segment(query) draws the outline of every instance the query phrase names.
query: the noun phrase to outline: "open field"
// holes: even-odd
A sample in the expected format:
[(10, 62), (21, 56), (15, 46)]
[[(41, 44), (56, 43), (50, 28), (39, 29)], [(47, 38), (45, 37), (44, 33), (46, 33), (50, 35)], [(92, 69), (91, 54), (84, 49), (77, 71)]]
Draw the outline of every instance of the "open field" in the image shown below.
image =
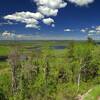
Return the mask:
[[(21, 42), (13, 41), (2, 41), (0, 44), (0, 55), (1, 59), (0, 64), (0, 100), (52, 100), (79, 100), (77, 95), (83, 95), (90, 89), (94, 89), (82, 100), (98, 100), (100, 99), (95, 99), (100, 96), (100, 84), (100, 53), (100, 47), (99, 45), (94, 43), (94, 41), (92, 41), (88, 40), (84, 42), (78, 41), (27, 41), (19, 41)], [(4, 62), (1, 57), (6, 57), (8, 58), (4, 58)], [(13, 82), (12, 80), (13, 77)]]

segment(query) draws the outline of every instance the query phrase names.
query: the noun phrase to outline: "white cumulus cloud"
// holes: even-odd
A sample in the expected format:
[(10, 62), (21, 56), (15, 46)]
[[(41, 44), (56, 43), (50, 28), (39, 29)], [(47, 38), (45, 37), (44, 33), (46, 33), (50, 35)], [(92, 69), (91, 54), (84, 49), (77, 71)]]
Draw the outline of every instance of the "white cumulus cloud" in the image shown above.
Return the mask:
[(69, 29), (64, 29), (65, 32), (71, 32), (73, 30)]
[(86, 28), (84, 29), (79, 30), (84, 33), (88, 31), (87, 30)]
[(34, 1), (37, 5), (38, 11), (43, 14), (47, 16), (56, 16), (58, 12), (59, 9), (62, 8), (66, 7), (67, 3), (68, 2), (64, 2), (64, 0), (34, 0)]
[(64, 2), (64, 0), (33, 0), (36, 2), (37, 6), (46, 6), (50, 8), (55, 9), (64, 8), (67, 4), (68, 3)]
[(96, 29), (98, 31), (100, 31), (100, 26), (97, 26)]
[(50, 16), (57, 16), (58, 10), (59, 9), (52, 9), (46, 6), (40, 6), (39, 8), (38, 6), (38, 11), (42, 13), (43, 15)]
[(27, 12), (17, 12), (11, 15), (4, 16), (4, 19), (12, 20), (24, 23), (26, 24), (26, 27), (30, 27), (31, 29), (31, 27), (36, 28), (40, 27), (38, 26), (39, 22), (40, 21), (37, 21), (41, 19), (45, 17), (40, 13), (38, 11), (37, 13)]
[(11, 36), (11, 33), (6, 31), (2, 33), (2, 36)]
[(74, 4), (81, 6), (87, 5), (94, 2), (94, 0), (66, 0), (72, 3), (76, 3)]
[(5, 39), (9, 39), (14, 38), (15, 34), (12, 32), (4, 31), (2, 34), (2, 38)]
[(96, 33), (96, 30), (89, 30), (88, 33)]
[(49, 25), (50, 25), (55, 22), (54, 21), (52, 18), (45, 18), (44, 20), (43, 18), (43, 23)]
[[(36, 2), (37, 8), (36, 13), (34, 13), (29, 11), (23, 12), (25, 11), (20, 12), (16, 12), (16, 13), (4, 16), (4, 19), (9, 20), (11, 20), (19, 22), (24, 23), (26, 28), (35, 28), (39, 29), (40, 28), (39, 24), (39, 20), (41, 23), (41, 20), (44, 24), (51, 25), (53, 27), (55, 27), (55, 25), (51, 23), (54, 23), (54, 20), (50, 18), (46, 18), (49, 17), (54, 16), (58, 16), (57, 15), (59, 11), (59, 9), (63, 8), (67, 6), (67, 1), (68, 1), (70, 2), (78, 5), (81, 6), (87, 5), (94, 2), (94, 0), (33, 0), (34, 2), (35, 4)], [(65, 31), (69, 31), (71, 30), (67, 30)]]

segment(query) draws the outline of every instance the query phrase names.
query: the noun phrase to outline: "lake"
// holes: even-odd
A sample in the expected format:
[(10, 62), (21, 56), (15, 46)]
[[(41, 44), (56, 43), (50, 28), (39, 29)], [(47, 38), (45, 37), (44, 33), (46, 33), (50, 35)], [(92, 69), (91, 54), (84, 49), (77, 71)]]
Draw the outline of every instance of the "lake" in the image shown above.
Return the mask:
[(61, 50), (66, 48), (66, 46), (62, 46), (58, 45), (59, 46), (51, 46), (50, 49), (52, 49)]

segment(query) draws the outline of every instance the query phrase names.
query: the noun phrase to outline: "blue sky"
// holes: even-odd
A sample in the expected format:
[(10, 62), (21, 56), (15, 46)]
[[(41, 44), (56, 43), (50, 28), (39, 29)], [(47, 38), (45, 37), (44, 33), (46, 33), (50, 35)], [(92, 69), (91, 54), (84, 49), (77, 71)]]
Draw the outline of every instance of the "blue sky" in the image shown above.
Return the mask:
[(18, 35), (19, 35), (20, 39), (23, 35), (26, 39), (27, 37), (28, 36), (33, 36), (33, 39), (85, 39), (88, 35), (99, 39), (100, 27), (100, 0), (54, 0), (56, 1), (52, 0), (1, 0), (0, 3), (0, 27), (1, 37), (6, 36), (6, 40), (8, 37), (9, 36), (16, 36), (11, 33)]

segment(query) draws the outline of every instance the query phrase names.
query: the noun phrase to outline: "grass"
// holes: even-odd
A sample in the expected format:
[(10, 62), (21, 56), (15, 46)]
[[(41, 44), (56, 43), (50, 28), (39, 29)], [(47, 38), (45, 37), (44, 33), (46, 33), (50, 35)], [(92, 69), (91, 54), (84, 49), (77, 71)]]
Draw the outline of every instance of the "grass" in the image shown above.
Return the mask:
[(4, 62), (0, 62), (0, 70), (5, 69), (3, 68), (8, 68), (8, 62), (2, 61)]
[(84, 99), (85, 100), (100, 100), (100, 85), (96, 85), (98, 86), (95, 86), (92, 90)]
[(7, 56), (8, 55), (10, 51), (10, 47), (8, 46), (0, 46), (0, 56)]

